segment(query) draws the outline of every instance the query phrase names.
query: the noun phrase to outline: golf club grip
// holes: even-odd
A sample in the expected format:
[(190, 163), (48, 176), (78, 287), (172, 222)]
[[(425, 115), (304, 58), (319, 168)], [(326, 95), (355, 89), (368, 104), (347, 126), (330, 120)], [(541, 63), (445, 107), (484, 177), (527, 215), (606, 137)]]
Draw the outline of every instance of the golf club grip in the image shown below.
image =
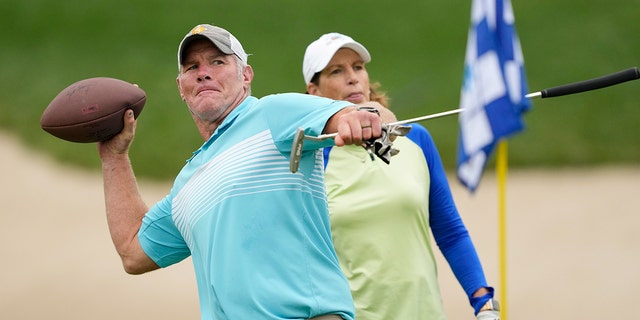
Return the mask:
[(601, 77), (569, 84), (541, 90), (541, 98), (555, 97), (560, 96), (582, 92), (598, 89), (618, 84), (624, 82), (640, 78), (640, 73), (637, 67), (635, 67), (625, 70)]

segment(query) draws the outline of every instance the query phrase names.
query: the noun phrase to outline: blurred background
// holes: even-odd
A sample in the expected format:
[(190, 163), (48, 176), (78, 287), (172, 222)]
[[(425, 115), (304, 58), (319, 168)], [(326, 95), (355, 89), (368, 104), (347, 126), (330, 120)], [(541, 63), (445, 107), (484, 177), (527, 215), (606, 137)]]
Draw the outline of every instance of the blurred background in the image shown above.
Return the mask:
[[(139, 174), (162, 179), (173, 177), (181, 165), (202, 142), (187, 110), (179, 97), (175, 82), (177, 73), (176, 50), (181, 38), (197, 23), (217, 24), (231, 31), (244, 45), (256, 74), (253, 84), (253, 94), (258, 97), (279, 92), (305, 92), (301, 66), (305, 47), (324, 33), (335, 31), (350, 35), (369, 49), (373, 58), (368, 67), (370, 78), (381, 83), (392, 99), (391, 106), (401, 120), (458, 108), (463, 70), (464, 54), (470, 17), (470, 1), (370, 1), (330, 0), (319, 3), (291, 0), (257, 1), (252, 3), (208, 0), (164, 1), (66, 1), (62, 3), (43, 0), (29, 0), (19, 2), (1, 1), (3, 46), (0, 55), (3, 65), (0, 81), (0, 127), (15, 132), (29, 145), (53, 153), (58, 160), (94, 168), (99, 164), (92, 145), (72, 144), (49, 135), (39, 128), (39, 118), (50, 101), (65, 87), (82, 79), (100, 76), (115, 77), (137, 84), (147, 92), (148, 100), (139, 122), (137, 140), (146, 141), (133, 146), (134, 166)], [(513, 2), (517, 29), (522, 45), (530, 92), (571, 82), (593, 78), (639, 65), (640, 43), (637, 39), (637, 13), (640, 9), (640, 0), (584, 1), (578, 6), (571, 0), (517, 1)], [(634, 164), (640, 161), (640, 138), (637, 127), (640, 111), (637, 101), (638, 83), (626, 83), (611, 88), (570, 96), (534, 101), (533, 109), (524, 117), (528, 128), (521, 134), (514, 136), (510, 145), (510, 165), (517, 167), (589, 166), (602, 163)], [(458, 128), (457, 115), (423, 123), (433, 134), (447, 168), (454, 167)]]
[[(193, 272), (189, 262), (144, 276), (126, 276), (111, 244), (104, 215), (100, 165), (94, 145), (63, 142), (40, 129), (39, 119), (46, 106), (63, 88), (82, 79), (101, 76), (118, 78), (137, 84), (147, 92), (147, 103), (140, 117), (131, 157), (148, 204), (168, 192), (171, 180), (202, 141), (175, 87), (177, 44), (194, 25), (206, 22), (224, 27), (241, 40), (256, 74), (252, 89), (255, 96), (284, 92), (305, 92), (301, 68), (305, 47), (324, 33), (336, 31), (349, 35), (367, 47), (374, 58), (367, 66), (371, 80), (379, 81), (391, 97), (391, 106), (400, 120), (458, 108), (471, 1), (373, 1), (333, 0), (318, 2), (283, 0), (247, 2), (186, 0), (182, 1), (94, 1), (0, 0), (0, 34), (2, 41), (0, 83), (0, 170), (2, 195), (0, 234), (0, 319), (195, 319), (199, 317)], [(524, 116), (527, 128), (509, 140), (509, 168), (515, 172), (509, 177), (509, 290), (511, 313), (515, 319), (635, 317), (632, 307), (640, 282), (635, 266), (640, 262), (637, 209), (640, 204), (640, 111), (637, 100), (639, 82), (631, 82), (604, 89), (575, 95), (534, 101), (532, 110)], [(640, 0), (585, 1), (555, 0), (512, 1), (522, 48), (530, 92), (600, 76), (640, 65), (637, 22)], [(490, 282), (498, 289), (496, 210), (496, 186), (490, 162), (477, 194), (470, 195), (451, 177), (453, 193), (482, 258)], [(457, 115), (422, 123), (432, 132), (447, 170), (454, 170), (458, 127)], [(437, 251), (444, 301), (450, 319), (474, 319), (466, 298)]]

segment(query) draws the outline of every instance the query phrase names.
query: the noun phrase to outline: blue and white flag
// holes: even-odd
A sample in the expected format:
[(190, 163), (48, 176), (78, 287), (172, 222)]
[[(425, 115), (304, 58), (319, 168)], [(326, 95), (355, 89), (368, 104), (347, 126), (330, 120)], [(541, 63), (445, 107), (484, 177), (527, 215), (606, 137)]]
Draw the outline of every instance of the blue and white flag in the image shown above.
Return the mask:
[(526, 95), (528, 90), (524, 67), (524, 60), (520, 44), (515, 28), (515, 19), (510, 0), (474, 0), (472, 4), (471, 21), (468, 37), (465, 59), (464, 76), (461, 94), (460, 106), (463, 110), (459, 117), (460, 125), (457, 158), (457, 175), (460, 182), (473, 192), (477, 188), (485, 166), (498, 140), (524, 129), (524, 124), (520, 115), (531, 108), (531, 104)]

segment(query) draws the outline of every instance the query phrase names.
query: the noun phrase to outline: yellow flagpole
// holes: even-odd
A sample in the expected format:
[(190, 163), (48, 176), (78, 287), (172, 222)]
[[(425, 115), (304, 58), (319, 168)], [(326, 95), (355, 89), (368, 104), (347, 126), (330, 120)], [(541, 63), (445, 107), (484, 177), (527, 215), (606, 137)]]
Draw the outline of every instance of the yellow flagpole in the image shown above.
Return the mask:
[(508, 320), (507, 295), (507, 284), (506, 241), (506, 184), (508, 161), (508, 151), (507, 140), (503, 139), (498, 144), (496, 164), (496, 169), (498, 184), (498, 189), (499, 231), (499, 257), (500, 279), (500, 310), (502, 320)]

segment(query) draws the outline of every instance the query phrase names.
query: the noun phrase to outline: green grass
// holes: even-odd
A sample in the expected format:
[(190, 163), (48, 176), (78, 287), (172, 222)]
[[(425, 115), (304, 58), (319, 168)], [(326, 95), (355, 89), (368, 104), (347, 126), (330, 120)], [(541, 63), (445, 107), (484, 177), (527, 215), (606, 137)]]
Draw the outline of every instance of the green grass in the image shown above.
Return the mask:
[[(96, 76), (114, 77), (138, 84), (147, 92), (148, 100), (138, 124), (138, 133), (131, 152), (134, 166), (139, 175), (162, 179), (172, 177), (190, 155), (202, 142), (184, 105), (180, 100), (175, 85), (177, 44), (189, 28), (198, 23), (213, 23), (227, 28), (243, 42), (256, 73), (253, 88), (254, 95), (303, 90), (301, 62), (306, 45), (323, 33), (334, 31), (349, 34), (367, 46), (374, 58), (368, 66), (371, 78), (381, 82), (392, 98), (392, 107), (400, 119), (413, 117), (457, 108), (470, 10), (470, 1), (366, 1), (336, 0), (317, 2), (294, 0), (263, 1), (254, 3), (225, 1), (66, 1), (27, 0), (1, 3), (3, 47), (0, 51), (3, 67), (0, 82), (0, 129), (14, 132), (33, 148), (52, 153), (60, 161), (92, 168), (100, 168), (94, 144), (77, 144), (59, 140), (40, 130), (39, 119), (43, 110), (58, 92), (75, 81)], [(639, 65), (640, 43), (637, 39), (637, 13), (640, 9), (640, 0), (606, 2), (590, 0), (577, 4), (571, 0), (514, 1), (517, 28), (523, 48), (530, 91), (595, 77)], [(640, 164), (640, 110), (636, 101), (640, 82), (629, 82), (618, 86), (576, 95), (534, 101), (534, 108), (525, 116), (526, 130), (510, 139), (509, 151), (511, 167), (590, 166), (604, 164)], [(447, 169), (454, 168), (458, 125), (456, 116), (424, 122), (436, 140)]]

